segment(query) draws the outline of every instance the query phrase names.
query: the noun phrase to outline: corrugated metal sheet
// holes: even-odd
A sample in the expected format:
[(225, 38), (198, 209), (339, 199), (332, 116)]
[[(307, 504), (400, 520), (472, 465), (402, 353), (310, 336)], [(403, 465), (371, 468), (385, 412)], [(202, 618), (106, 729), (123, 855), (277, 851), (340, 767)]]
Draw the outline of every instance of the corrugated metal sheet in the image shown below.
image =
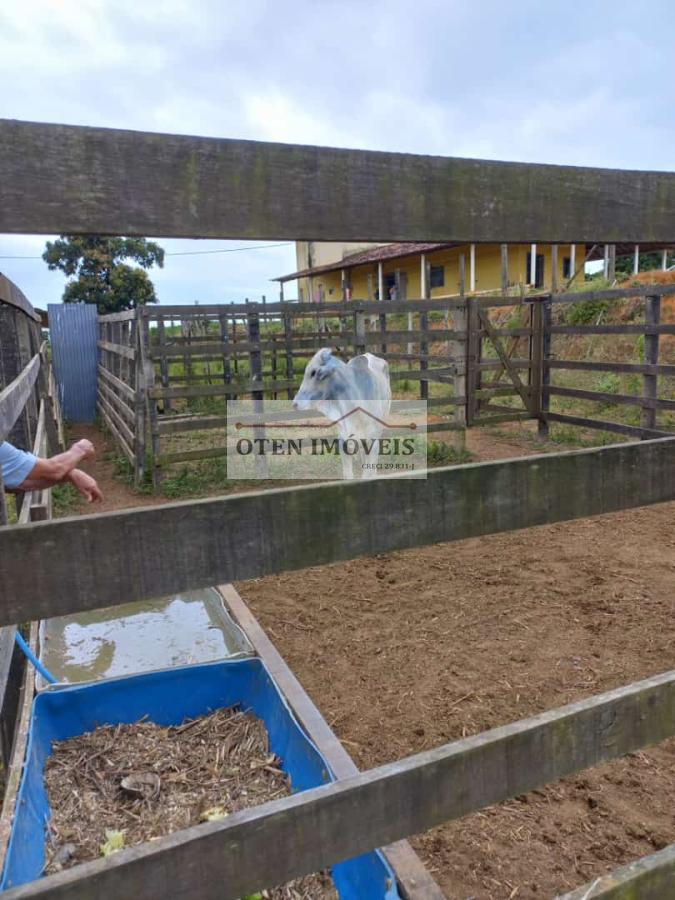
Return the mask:
[(57, 381), (61, 406), (64, 418), (71, 422), (93, 422), (96, 417), (97, 353), (97, 307), (92, 304), (49, 304), (48, 311), (51, 349), (55, 376)]

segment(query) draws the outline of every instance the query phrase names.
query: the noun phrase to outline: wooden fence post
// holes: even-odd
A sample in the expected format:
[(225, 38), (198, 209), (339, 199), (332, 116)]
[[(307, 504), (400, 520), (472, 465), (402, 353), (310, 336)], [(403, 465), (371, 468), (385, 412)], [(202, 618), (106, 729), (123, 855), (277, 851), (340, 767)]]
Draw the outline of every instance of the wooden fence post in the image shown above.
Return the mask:
[(239, 366), (238, 365), (238, 356), (236, 351), (237, 333), (237, 317), (235, 313), (232, 317), (232, 338), (231, 342), (232, 346), (232, 354), (233, 366), (235, 375), (238, 375)]
[(472, 427), (478, 417), (478, 400), (476, 394), (478, 387), (479, 366), (481, 355), (481, 345), (479, 333), (480, 323), (478, 315), (478, 300), (474, 297), (467, 297), (467, 307), (466, 320), (467, 332), (466, 375), (466, 427)]
[[(260, 347), (260, 320), (258, 310), (249, 306), (247, 310), (247, 327), (249, 346), (250, 377), (253, 382), (262, 382), (263, 378), (262, 369), (262, 357)], [(254, 413), (262, 415), (264, 408), (264, 392), (260, 391), (252, 391)], [(259, 477), (267, 477), (268, 471), (266, 457), (257, 453), (255, 457), (256, 472)], [(253, 432), (254, 440), (265, 439), (265, 427), (256, 427)]]
[(364, 354), (366, 351), (365, 334), (365, 314), (361, 311), (355, 310), (353, 315), (354, 321), (354, 347), (355, 355)]
[(508, 291), (509, 272), (508, 269), (508, 244), (502, 243), (501, 246), (501, 291), (502, 295), (506, 295)]
[[(295, 381), (293, 346), (292, 313), (286, 308), (283, 313), (286, 365), (286, 379), (290, 381)], [(290, 388), (287, 391), (287, 399), (292, 400), (294, 393), (294, 389)]]
[(616, 244), (610, 244), (607, 249), (608, 250), (607, 271), (607, 277), (610, 284), (613, 284), (616, 278)]
[(550, 288), (552, 292), (556, 292), (558, 289), (558, 244), (551, 245), (551, 281)]
[[(169, 366), (166, 351), (166, 337), (164, 317), (159, 315), (157, 321), (158, 342), (160, 357), (160, 374), (162, 387), (167, 390), (170, 386), (169, 371)], [(163, 398), (163, 408), (166, 413), (171, 411), (171, 398)]]
[(551, 374), (548, 363), (551, 358), (551, 345), (552, 337), (551, 333), (552, 317), (552, 300), (550, 296), (542, 301), (541, 314), (541, 374), (540, 413), (538, 425), (538, 432), (541, 437), (547, 437), (549, 433), (549, 425), (546, 416), (550, 408), (550, 395), (546, 389), (550, 386)]
[(462, 404), (456, 404), (454, 408), (454, 423), (462, 428), (458, 433), (458, 439), (461, 445), (460, 449), (464, 449), (465, 445), (467, 421), (467, 387), (468, 319), (465, 292), (466, 271), (465, 264), (465, 255), (461, 252), (458, 259), (459, 279), (459, 293), (464, 302), (461, 306), (454, 309), (452, 314), (453, 330), (462, 331), (466, 334), (465, 339), (454, 342), (449, 342), (449, 355), (453, 357), (455, 368), (455, 374), (453, 380), (453, 392), (455, 398), (464, 398)]
[(135, 399), (134, 403), (135, 419), (135, 480), (137, 485), (141, 484), (145, 474), (147, 419), (149, 414), (151, 433), (152, 459), (152, 481), (155, 488), (159, 486), (161, 479), (161, 471), (157, 461), (160, 454), (160, 438), (157, 417), (157, 401), (151, 394), (155, 379), (154, 366), (150, 357), (149, 317), (144, 307), (139, 307), (136, 312), (135, 325)]
[(531, 330), (530, 349), (530, 355), (529, 402), (528, 406), (532, 416), (537, 417), (541, 425), (542, 419), (543, 352), (543, 309), (541, 300), (535, 300), (530, 305), (530, 326)]
[[(420, 374), (428, 369), (428, 362), (426, 358), (428, 354), (429, 347), (428, 342), (424, 339), (428, 328), (428, 312), (420, 312), (419, 321), (419, 327), (422, 334), (419, 342), (420, 358)], [(422, 271), (422, 299), (428, 299), (430, 292), (430, 263), (423, 258), (424, 261)], [(420, 398), (424, 400), (428, 399), (429, 393), (429, 381), (420, 379)]]
[(46, 350), (46, 348), (40, 352), (40, 369), (36, 385), (39, 397), (41, 397), (45, 405), (45, 411), (46, 445), (48, 454), (51, 455), (58, 453), (61, 449), (60, 443), (54, 411), (54, 407), (52, 398), (49, 392), (49, 380), (48, 376), (49, 366)]
[(219, 325), (220, 337), (223, 348), (223, 354), (222, 358), (223, 364), (223, 381), (225, 385), (231, 383), (231, 371), (229, 346), (228, 317), (226, 313), (219, 313)]
[[(644, 360), (647, 365), (657, 365), (659, 357), (659, 333), (651, 334), (645, 333), (644, 346)], [(658, 326), (660, 322), (661, 296), (646, 296), (645, 322), (646, 326)], [(647, 401), (656, 401), (658, 394), (658, 374), (643, 374), (643, 398)], [(656, 408), (653, 404), (649, 406), (643, 406), (641, 412), (641, 427), (654, 429), (656, 425)]]

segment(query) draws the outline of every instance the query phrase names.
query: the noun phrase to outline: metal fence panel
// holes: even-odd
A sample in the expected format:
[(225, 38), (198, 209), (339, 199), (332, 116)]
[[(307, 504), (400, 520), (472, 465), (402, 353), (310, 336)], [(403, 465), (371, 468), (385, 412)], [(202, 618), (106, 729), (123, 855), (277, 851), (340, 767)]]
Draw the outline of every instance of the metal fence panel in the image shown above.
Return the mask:
[(63, 415), (68, 421), (92, 423), (96, 417), (97, 351), (97, 307), (92, 304), (49, 304), (48, 309), (50, 337), (53, 363)]

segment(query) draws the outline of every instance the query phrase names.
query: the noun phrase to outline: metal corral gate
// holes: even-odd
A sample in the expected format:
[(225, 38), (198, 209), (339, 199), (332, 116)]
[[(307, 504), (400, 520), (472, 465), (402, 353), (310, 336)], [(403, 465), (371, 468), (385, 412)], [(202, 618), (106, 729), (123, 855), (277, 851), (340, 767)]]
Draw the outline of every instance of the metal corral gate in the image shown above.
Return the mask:
[(50, 337), (53, 364), (63, 416), (70, 422), (93, 422), (96, 417), (97, 349), (97, 307), (92, 304), (49, 304), (48, 309)]

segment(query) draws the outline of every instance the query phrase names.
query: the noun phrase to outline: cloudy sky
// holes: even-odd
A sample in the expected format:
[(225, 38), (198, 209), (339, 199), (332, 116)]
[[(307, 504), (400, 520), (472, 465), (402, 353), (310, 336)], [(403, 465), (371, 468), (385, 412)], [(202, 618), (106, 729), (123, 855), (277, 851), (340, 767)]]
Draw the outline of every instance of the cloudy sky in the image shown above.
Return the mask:
[[(2, 0), (0, 7), (0, 117), (202, 135), (526, 161), (672, 170), (675, 141), (675, 62), (675, 10), (671, 0), (647, 3), (540, 0), (359, 0), (288, 2), (281, 0)], [(223, 253), (168, 256), (164, 270), (152, 274), (161, 302), (214, 302), (277, 294), (270, 278), (295, 269), (292, 245)], [(36, 306), (59, 300), (64, 280), (37, 259), (7, 258), (40, 256), (44, 237), (0, 235), (0, 270), (21, 286)], [(254, 243), (162, 240), (167, 253), (260, 246)]]

